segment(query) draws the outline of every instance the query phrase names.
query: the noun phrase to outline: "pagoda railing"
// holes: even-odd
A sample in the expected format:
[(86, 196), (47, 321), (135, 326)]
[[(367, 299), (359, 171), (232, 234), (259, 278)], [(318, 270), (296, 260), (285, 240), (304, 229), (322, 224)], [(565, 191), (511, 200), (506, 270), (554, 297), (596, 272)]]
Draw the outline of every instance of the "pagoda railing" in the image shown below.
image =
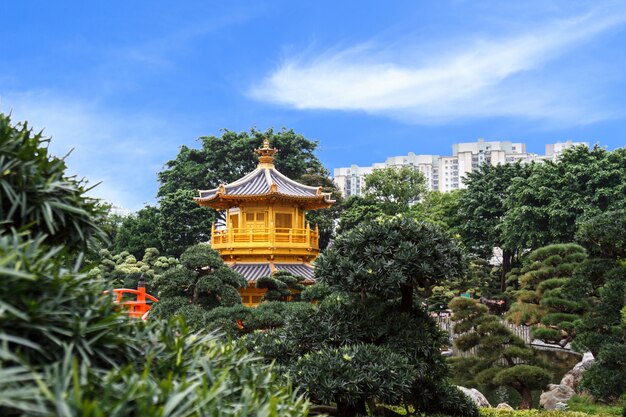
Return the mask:
[(289, 247), (298, 248), (309, 248), (318, 249), (318, 229), (302, 228), (235, 228), (217, 229), (214, 224), (212, 231), (212, 238), (211, 243), (213, 248), (241, 247), (252, 246)]

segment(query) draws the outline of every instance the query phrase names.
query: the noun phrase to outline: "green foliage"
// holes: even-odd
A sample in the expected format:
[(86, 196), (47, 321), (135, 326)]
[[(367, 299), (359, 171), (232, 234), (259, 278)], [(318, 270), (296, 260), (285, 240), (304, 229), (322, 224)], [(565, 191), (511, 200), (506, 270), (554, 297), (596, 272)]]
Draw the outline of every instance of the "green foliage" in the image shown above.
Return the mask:
[(151, 247), (157, 248), (158, 252), (163, 252), (160, 223), (161, 223), (161, 216), (158, 208), (151, 206), (147, 206), (140, 210), (123, 218), (121, 225), (115, 238), (112, 251), (116, 253), (127, 251), (134, 255), (137, 258), (141, 257), (145, 249)]
[(588, 414), (584, 412), (572, 411), (566, 411), (552, 410), (548, 411), (544, 410), (507, 410), (491, 408), (480, 408), (480, 416), (485, 417), (588, 417), (596, 414), (594, 413)]
[(296, 276), (286, 271), (278, 271), (272, 276), (260, 277), (256, 282), (256, 288), (267, 290), (262, 300), (273, 301), (298, 301), (300, 298), (300, 292), (304, 290), (304, 286), (301, 282), (305, 280), (302, 277)]
[(522, 270), (518, 280), (522, 289), (515, 292), (517, 300), (511, 307), (507, 315), (508, 319), (518, 324), (532, 325), (541, 323), (544, 327), (533, 328), (532, 336), (547, 342), (558, 343), (565, 345), (573, 339), (575, 334), (573, 322), (580, 318), (586, 304), (572, 292), (568, 291), (568, 286), (576, 270), (586, 259), (585, 249), (575, 244), (556, 244), (536, 249), (528, 255), (528, 263)]
[(456, 298), (450, 302), (455, 323), (454, 332), (460, 334), (455, 341), (455, 346), (462, 351), (476, 350), (476, 356), (459, 359), (455, 369), (464, 371), (468, 375), (472, 375), (475, 383), (488, 386), (508, 386), (518, 391), (522, 398), (521, 408), (529, 408), (532, 404), (532, 390), (542, 388), (549, 382), (551, 375), (546, 369), (546, 364), (538, 358), (532, 348), (500, 322), (498, 318), (489, 314), (487, 307), (471, 299), (463, 298)]
[(611, 402), (615, 402), (622, 395), (626, 392), (626, 344), (622, 343), (607, 343), (602, 345), (594, 365), (583, 374), (583, 379), (580, 386), (597, 399)]
[(544, 163), (530, 165), (530, 176), (518, 178), (512, 181), (504, 204), (506, 212), (502, 226), (506, 246), (535, 249), (549, 244), (573, 241), (578, 227), (582, 222), (604, 212), (623, 209), (626, 202), (624, 198), (626, 183), (626, 166), (623, 161), (626, 157), (626, 149), (619, 149), (608, 151), (598, 146), (589, 149), (583, 145), (565, 151), (557, 162), (548, 161)]
[(459, 203), (461, 192), (459, 189), (444, 193), (437, 191), (428, 192), (422, 199), (411, 207), (411, 215), (419, 221), (428, 221), (436, 224), (442, 227), (456, 231), (461, 222), (458, 217), (459, 209)]
[(488, 164), (482, 164), (478, 170), (467, 174), (465, 181), (466, 189), (462, 190), (459, 197), (459, 230), (464, 242), (473, 254), (489, 259), (492, 255), (493, 247), (507, 248), (507, 252), (513, 252), (526, 247), (515, 244), (506, 244), (502, 229), (502, 223), (507, 210), (505, 203), (509, 193), (508, 188), (514, 181), (525, 179), (529, 176), (530, 172), (528, 165), (524, 165), (519, 164), (504, 164), (495, 166)]
[(162, 196), (159, 200), (159, 223), (157, 223), (160, 232), (161, 246), (167, 254), (178, 257), (189, 247), (196, 244), (209, 241), (213, 221), (216, 217), (215, 210), (198, 205), (192, 198), (197, 196), (197, 188), (203, 188), (203, 185), (199, 185), (194, 189), (180, 189)]
[(324, 403), (337, 403), (339, 407), (357, 406), (359, 398), (363, 396), (374, 398), (383, 403), (396, 404), (410, 393), (412, 381), (415, 377), (415, 371), (409, 364), (407, 358), (383, 347), (373, 345), (358, 344), (339, 348), (326, 348), (304, 356), (297, 362), (294, 371), (301, 384), (306, 388), (309, 395), (314, 401)]
[(127, 357), (134, 354), (133, 349), (124, 342), (124, 328), (130, 326), (125, 316), (118, 315), (109, 297), (101, 296), (105, 287), (103, 282), (96, 282), (87, 276), (67, 268), (59, 248), (49, 250), (45, 245), (45, 239), (28, 240), (20, 235), (0, 236), (0, 264), (2, 268), (2, 278), (0, 282), (0, 308), (2, 312), (0, 323), (0, 333), (1, 347), (11, 353), (7, 363), (24, 364), (35, 367), (62, 360), (65, 355), (81, 356), (86, 364), (92, 366), (112, 366), (120, 363)]
[(577, 336), (573, 343), (574, 348), (582, 352), (587, 351), (591, 351), (596, 357), (604, 345), (618, 344), (623, 343), (624, 333), (622, 325), (620, 310), (625, 307), (626, 282), (623, 277), (626, 276), (626, 267), (621, 266), (610, 269), (606, 276), (606, 284), (599, 289), (599, 300), (581, 320), (577, 322), (576, 328)]
[(449, 279), (458, 278), (465, 273), (465, 261), (463, 253), (458, 243), (447, 232), (432, 224), (401, 217), (365, 223), (345, 235), (338, 237), (333, 246), (323, 253), (316, 262), (316, 274), (319, 281), (338, 291), (365, 292), (386, 299), (391, 299), (402, 296), (404, 301), (403, 308), (410, 308), (414, 288), (423, 288), (428, 289)]
[(618, 259), (622, 259), (626, 258), (626, 211), (620, 210), (603, 213), (582, 223), (576, 233), (576, 240), (580, 242), (589, 252), (593, 256), (603, 258)]
[[(584, 395), (574, 395), (568, 402), (568, 410), (576, 412), (583, 412), (591, 415), (614, 416), (622, 416), (623, 408), (619, 406), (608, 406), (605, 404), (594, 402), (590, 396)], [(622, 396), (622, 405), (626, 406), (626, 397)]]
[(340, 215), (339, 220), (338, 234), (342, 235), (353, 229), (360, 224), (366, 222), (373, 221), (387, 216), (380, 204), (377, 201), (370, 197), (351, 196), (343, 203), (343, 209)]
[(64, 246), (70, 250), (87, 250), (89, 246), (95, 246), (107, 237), (99, 225), (106, 212), (97, 201), (86, 196), (86, 182), (73, 176), (67, 176), (65, 160), (49, 155), (47, 145), (50, 140), (43, 137), (41, 133), (34, 134), (26, 123), (11, 124), (10, 117), (0, 112), (0, 234), (7, 234), (14, 230), (22, 231), (34, 238), (44, 234), (46, 244)]
[(243, 277), (224, 264), (219, 255), (206, 244), (200, 244), (188, 248), (181, 256), (181, 267), (167, 270), (153, 281), (156, 292), (156, 297), (160, 300), (151, 311), (151, 316), (166, 318), (176, 315), (181, 315), (189, 321), (189, 325), (196, 329), (202, 329), (206, 322), (204, 315), (204, 311), (220, 306), (233, 306), (241, 303), (241, 298), (236, 289), (246, 287), (247, 283)]
[(300, 295), (300, 298), (302, 301), (315, 302), (321, 301), (332, 294), (332, 290), (325, 285), (320, 283), (315, 283), (317, 284), (307, 286)]
[(413, 203), (419, 201), (426, 193), (427, 189), (423, 174), (411, 166), (392, 166), (381, 169), (376, 169), (365, 177), (365, 195), (372, 198), (380, 203), (384, 212), (389, 215), (393, 215), (407, 211)]

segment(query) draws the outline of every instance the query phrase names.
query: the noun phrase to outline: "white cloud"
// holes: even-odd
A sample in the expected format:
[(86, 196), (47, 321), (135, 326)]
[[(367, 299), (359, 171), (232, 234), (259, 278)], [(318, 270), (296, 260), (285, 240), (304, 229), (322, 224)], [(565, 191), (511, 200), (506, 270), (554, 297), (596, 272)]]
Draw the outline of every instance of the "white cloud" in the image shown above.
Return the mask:
[(67, 160), (69, 174), (75, 174), (88, 180), (90, 184), (101, 183), (90, 192), (93, 197), (101, 198), (125, 209), (138, 210), (145, 202), (152, 203), (157, 189), (156, 173), (165, 161), (175, 155), (177, 147), (166, 142), (173, 137), (168, 133), (173, 127), (154, 117), (138, 114), (118, 114), (104, 110), (97, 103), (62, 97), (49, 92), (5, 93), (0, 102), (0, 112), (12, 112), (12, 122), (29, 121), (29, 125), (36, 131), (44, 130), (44, 135), (51, 137), (50, 152), (57, 156), (63, 156), (73, 149)]
[(327, 52), (315, 57), (303, 56), (289, 58), (282, 63), (277, 70), (251, 89), (250, 94), (257, 99), (300, 109), (314, 109), (360, 111), (391, 116), (419, 123), (436, 122), (459, 118), (503, 116), (520, 116), (562, 122), (586, 123), (605, 117), (602, 111), (588, 108), (581, 103), (581, 91), (577, 91), (565, 80), (552, 81), (549, 85), (541, 80), (529, 79), (528, 75), (540, 71), (545, 64), (599, 34), (626, 22), (626, 10), (604, 8), (573, 18), (555, 21), (527, 32), (506, 38), (476, 40), (463, 44), (463, 49), (451, 48), (437, 55), (424, 56), (420, 45), (399, 47), (397, 43), (387, 47), (373, 44), (365, 44), (337, 51)]

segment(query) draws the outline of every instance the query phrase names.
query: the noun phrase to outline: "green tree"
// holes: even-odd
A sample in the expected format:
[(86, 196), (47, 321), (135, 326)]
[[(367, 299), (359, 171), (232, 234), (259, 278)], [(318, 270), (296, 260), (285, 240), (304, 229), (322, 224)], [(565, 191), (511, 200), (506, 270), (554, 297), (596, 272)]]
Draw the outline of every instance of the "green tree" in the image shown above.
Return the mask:
[(500, 288), (502, 292), (506, 289), (505, 276), (511, 269), (514, 259), (525, 247), (519, 245), (515, 242), (508, 242), (503, 234), (503, 221), (508, 209), (505, 204), (509, 194), (509, 188), (513, 182), (527, 178), (530, 172), (529, 166), (518, 163), (498, 165), (483, 164), (477, 171), (468, 173), (464, 181), (467, 188), (461, 191), (458, 200), (458, 230), (470, 252), (484, 259), (490, 259), (493, 254), (493, 248), (498, 247), (502, 249), (503, 256), (502, 263), (502, 271), (500, 277)]
[(445, 193), (437, 191), (433, 191), (426, 193), (423, 199), (411, 207), (411, 215), (420, 221), (428, 221), (447, 228), (456, 231), (460, 223), (458, 215), (459, 211), (459, 203), (461, 190), (455, 190)]
[(473, 300), (464, 298), (456, 298), (450, 302), (455, 323), (454, 332), (459, 335), (453, 344), (461, 351), (476, 349), (476, 355), (464, 358), (457, 358), (455, 366), (458, 372), (461, 368), (466, 375), (472, 375), (475, 382), (479, 384), (493, 387), (505, 385), (511, 387), (517, 391), (523, 399), (519, 408), (526, 409), (532, 407), (532, 390), (541, 389), (547, 385), (552, 375), (546, 369), (546, 365), (537, 358), (532, 348), (526, 345), (524, 341), (503, 325), (497, 317), (489, 314), (487, 307)]
[(528, 257), (528, 264), (522, 270), (523, 274), (519, 277), (520, 289), (515, 293), (517, 300), (511, 307), (507, 314), (508, 318), (518, 324), (534, 325), (541, 324), (533, 329), (532, 336), (547, 342), (558, 343), (564, 346), (575, 337), (574, 322), (580, 318), (585, 308), (584, 302), (569, 295), (566, 289), (576, 269), (585, 261), (587, 256), (584, 248), (575, 244), (556, 244), (540, 248), (532, 252)]
[(270, 276), (260, 277), (256, 282), (256, 288), (262, 289), (266, 289), (266, 292), (262, 300), (275, 301), (284, 301), (299, 300), (300, 294), (305, 288), (301, 281), (305, 280), (302, 277), (296, 276), (287, 271), (277, 271), (274, 275)]
[(408, 211), (411, 205), (417, 202), (426, 194), (427, 190), (425, 179), (422, 173), (418, 171), (413, 167), (409, 166), (397, 167), (393, 166), (374, 170), (365, 177), (365, 195), (371, 197), (380, 203), (386, 214), (393, 215), (399, 213)]
[(590, 149), (584, 146), (578, 146), (565, 151), (557, 162), (548, 161), (541, 164), (533, 164), (529, 177), (514, 180), (509, 190), (505, 205), (507, 211), (503, 225), (506, 246), (533, 249), (555, 243), (572, 242), (578, 227), (582, 222), (606, 211), (623, 209), (626, 203), (624, 196), (626, 192), (626, 148), (609, 151), (597, 146)]
[(85, 196), (88, 189), (85, 181), (67, 175), (65, 159), (52, 156), (48, 153), (47, 144), (51, 141), (40, 133), (34, 134), (25, 122), (12, 125), (10, 117), (0, 112), (0, 233), (5, 234), (15, 230), (27, 233), (32, 237), (44, 235), (47, 244), (64, 246), (70, 250), (86, 251), (89, 246), (95, 246), (107, 237), (100, 226), (100, 219), (105, 216), (105, 212), (96, 200)]
[(242, 276), (226, 266), (217, 252), (213, 250), (206, 244), (199, 244), (188, 248), (180, 257), (181, 267), (170, 269), (158, 277), (152, 282), (159, 302), (151, 309), (151, 315), (161, 318), (168, 318), (175, 315), (183, 316), (193, 329), (200, 329), (205, 327), (206, 321), (205, 315), (206, 311), (219, 306), (230, 306), (241, 304), (241, 298), (236, 289), (246, 287), (247, 281)]
[(445, 383), (446, 368), (439, 351), (446, 338), (414, 297), (414, 288), (420, 288), (423, 293), (429, 293), (432, 286), (465, 272), (465, 260), (457, 242), (446, 232), (432, 224), (417, 222), (409, 218), (393, 218), (388, 220), (364, 223), (339, 238), (317, 260), (316, 275), (321, 283), (334, 293), (325, 297), (313, 312), (302, 311), (289, 319), (274, 339), (284, 340), (283, 349), (278, 351), (269, 343), (262, 344), (268, 348), (260, 351), (270, 359), (281, 360), (293, 370), (294, 381), (304, 386), (313, 400), (321, 404), (337, 403), (337, 415), (348, 416), (364, 413), (366, 403), (376, 416), (391, 412), (375, 405), (377, 400), (392, 404), (409, 403), (420, 412), (437, 412), (455, 415), (477, 415), (477, 410), (463, 395)]
[(331, 198), (336, 201), (330, 208), (308, 211), (306, 214), (307, 221), (312, 225), (318, 225), (319, 231), (319, 246), (322, 250), (326, 248), (335, 235), (335, 224), (339, 218), (343, 210), (343, 196), (334, 183), (327, 175), (314, 174), (306, 173), (298, 180), (303, 184), (313, 186), (321, 186), (324, 193), (331, 193)]
[(350, 196), (345, 200), (339, 219), (338, 234), (343, 234), (353, 229), (360, 224), (386, 216), (386, 215), (379, 203), (370, 197)]
[(338, 290), (363, 291), (387, 298), (401, 297), (403, 311), (410, 311), (413, 306), (415, 289), (421, 290), (427, 297), (433, 286), (464, 275), (466, 271), (466, 263), (463, 252), (458, 243), (449, 233), (434, 225), (424, 222), (417, 222), (409, 218), (393, 218), (365, 223), (346, 235), (318, 259), (316, 265), (316, 272), (324, 283)]
[(160, 227), (161, 221), (161, 214), (159, 208), (152, 206), (147, 206), (135, 213), (129, 215), (124, 218), (114, 240), (112, 251), (116, 253), (127, 251), (132, 254), (138, 259), (142, 256), (146, 248), (153, 247), (160, 251), (158, 252), (163, 252), (162, 241), (161, 236), (162, 232)]
[(178, 258), (188, 247), (200, 243), (209, 243), (211, 236), (212, 224), (216, 218), (214, 210), (197, 204), (192, 198), (197, 196), (197, 191), (179, 189), (160, 198), (159, 204), (160, 221), (159, 225), (161, 244), (164, 252)]

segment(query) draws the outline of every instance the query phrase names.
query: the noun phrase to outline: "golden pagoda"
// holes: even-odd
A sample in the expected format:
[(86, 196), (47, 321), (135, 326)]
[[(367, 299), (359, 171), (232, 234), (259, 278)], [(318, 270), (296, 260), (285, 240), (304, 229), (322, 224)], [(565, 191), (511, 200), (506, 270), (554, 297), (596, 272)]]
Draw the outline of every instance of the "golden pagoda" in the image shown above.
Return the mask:
[(311, 262), (319, 255), (318, 234), (317, 224), (313, 230), (305, 218), (306, 211), (330, 207), (334, 202), (330, 194), (322, 192), (322, 188), (304, 185), (290, 179), (276, 170), (273, 162), (278, 150), (270, 147), (269, 141), (265, 139), (262, 147), (254, 151), (259, 155), (259, 163), (256, 169), (235, 182), (209, 190), (199, 190), (199, 197), (193, 198), (201, 205), (224, 211), (224, 223), (212, 224), (211, 247), (218, 251), (227, 265), (244, 276), (248, 281), (248, 287), (239, 291), (246, 306), (259, 304), (265, 290), (256, 289), (256, 280), (261, 277), (271, 275), (281, 269), (303, 278), (305, 283), (314, 283), (314, 268)]

